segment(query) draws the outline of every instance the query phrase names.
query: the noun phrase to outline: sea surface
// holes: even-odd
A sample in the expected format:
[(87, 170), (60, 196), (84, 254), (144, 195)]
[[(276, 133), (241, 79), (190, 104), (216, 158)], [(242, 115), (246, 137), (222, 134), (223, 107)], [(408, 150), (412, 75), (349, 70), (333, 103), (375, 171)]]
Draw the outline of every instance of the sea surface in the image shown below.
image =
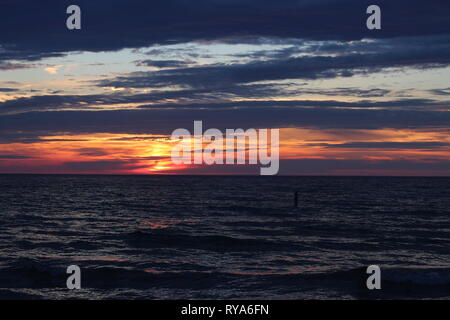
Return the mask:
[[(0, 175), (0, 299), (450, 299), (450, 178), (407, 177), (301, 177), (181, 176), (11, 175)], [(381, 269), (382, 290), (368, 290), (366, 286), (366, 267), (377, 264)], [(81, 290), (68, 290), (66, 285), (68, 265), (78, 265), (81, 269)], [(298, 191), (298, 207), (294, 206), (294, 191)]]

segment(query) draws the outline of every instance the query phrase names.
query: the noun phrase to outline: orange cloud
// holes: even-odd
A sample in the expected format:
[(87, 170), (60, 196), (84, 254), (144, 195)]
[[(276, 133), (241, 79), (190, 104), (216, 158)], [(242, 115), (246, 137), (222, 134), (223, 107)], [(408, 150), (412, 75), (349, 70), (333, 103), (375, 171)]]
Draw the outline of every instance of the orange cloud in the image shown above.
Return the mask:
[[(25, 173), (97, 173), (120, 174), (141, 174), (182, 173), (192, 166), (182, 165), (174, 165), (171, 160), (171, 150), (177, 141), (171, 141), (169, 135), (133, 134), (120, 134), (103, 133), (99, 134), (43, 136), (31, 143), (21, 143), (17, 142), (0, 144), (0, 171), (6, 173), (20, 172)], [(423, 161), (423, 159), (433, 159), (450, 160), (450, 148), (444, 144), (450, 143), (450, 139), (445, 129), (431, 131), (407, 129), (399, 130), (393, 129), (371, 130), (322, 130), (302, 128), (281, 128), (280, 133), (280, 158), (285, 159), (327, 159), (350, 160), (400, 160)], [(442, 146), (423, 148), (410, 147), (400, 144), (396, 147), (382, 147), (381, 142), (396, 143), (432, 143), (441, 142)], [(375, 143), (375, 147), (356, 147), (350, 143)]]

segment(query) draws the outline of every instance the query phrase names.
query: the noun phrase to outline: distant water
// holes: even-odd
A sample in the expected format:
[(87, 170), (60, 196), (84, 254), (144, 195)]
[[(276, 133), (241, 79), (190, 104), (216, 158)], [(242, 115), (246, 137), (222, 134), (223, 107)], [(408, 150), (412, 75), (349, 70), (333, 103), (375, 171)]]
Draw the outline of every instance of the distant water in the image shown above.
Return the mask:
[[(320, 177), (104, 176), (0, 175), (0, 298), (51, 299), (287, 299), (450, 298), (450, 178)], [(378, 264), (382, 271), (382, 291), (370, 292), (365, 288), (365, 266)], [(82, 268), (82, 290), (70, 292), (66, 287), (66, 268), (73, 263)], [(299, 208), (293, 208), (293, 191), (299, 191)]]

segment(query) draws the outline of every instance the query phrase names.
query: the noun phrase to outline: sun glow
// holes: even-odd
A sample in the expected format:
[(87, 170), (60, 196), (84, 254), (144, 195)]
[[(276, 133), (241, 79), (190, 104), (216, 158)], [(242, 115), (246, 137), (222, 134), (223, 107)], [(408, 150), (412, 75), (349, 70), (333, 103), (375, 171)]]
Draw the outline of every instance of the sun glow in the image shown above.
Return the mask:
[[(179, 141), (169, 139), (169, 135), (141, 134), (123, 134), (99, 133), (95, 134), (42, 136), (30, 138), (17, 138), (7, 143), (0, 144), (0, 170), (11, 172), (38, 173), (77, 173), (126, 174), (184, 174), (184, 170), (199, 166), (185, 164), (175, 165), (171, 158), (172, 147)], [(450, 138), (445, 133), (445, 129), (439, 130), (435, 128), (431, 131), (407, 129), (354, 130), (342, 129), (319, 130), (303, 128), (280, 128), (280, 159), (328, 159), (376, 161), (381, 160), (398, 160), (425, 161), (429, 159), (450, 159), (450, 149), (445, 143), (450, 144)], [(414, 143), (431, 143), (440, 141), (443, 146), (415, 147)], [(383, 143), (393, 143), (392, 147), (383, 146)]]

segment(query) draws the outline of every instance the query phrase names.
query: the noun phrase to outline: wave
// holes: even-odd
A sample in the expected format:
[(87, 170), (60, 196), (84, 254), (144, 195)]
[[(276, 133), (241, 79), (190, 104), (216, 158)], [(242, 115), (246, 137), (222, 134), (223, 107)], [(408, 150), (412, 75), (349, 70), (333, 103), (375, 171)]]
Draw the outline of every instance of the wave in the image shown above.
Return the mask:
[[(369, 291), (366, 287), (366, 267), (361, 267), (342, 270), (323, 269), (317, 272), (279, 273), (274, 272), (269, 273), (254, 271), (209, 269), (211, 270), (195, 270), (197, 266), (192, 264), (188, 269), (177, 270), (176, 264), (171, 271), (164, 268), (151, 269), (148, 267), (87, 265), (81, 264), (82, 270), (82, 287), (90, 289), (129, 289), (144, 290), (148, 289), (199, 290), (224, 290), (231, 285), (236, 286), (244, 290), (259, 292), (268, 288), (275, 288), (279, 292), (293, 296), (300, 291), (328, 290), (349, 294), (355, 298), (368, 299), (387, 299), (407, 297), (421, 298), (440, 297), (450, 297), (450, 268), (444, 267), (381, 267), (381, 278), (382, 290)], [(6, 266), (0, 270), (0, 281), (1, 285), (0, 298), (34, 299), (40, 296), (28, 296), (16, 290), (22, 288), (32, 288), (36, 289), (51, 288), (65, 288), (67, 276), (64, 265), (54, 265), (41, 260), (21, 259), (21, 261)]]
[(166, 248), (171, 247), (189, 249), (199, 249), (213, 251), (262, 251), (282, 249), (285, 250), (288, 248), (295, 249), (299, 249), (299, 246), (285, 241), (273, 241), (261, 239), (249, 238), (240, 238), (228, 236), (216, 235), (196, 235), (196, 236), (181, 232), (175, 229), (169, 230), (136, 231), (125, 235), (125, 241), (132, 246), (142, 248)]

